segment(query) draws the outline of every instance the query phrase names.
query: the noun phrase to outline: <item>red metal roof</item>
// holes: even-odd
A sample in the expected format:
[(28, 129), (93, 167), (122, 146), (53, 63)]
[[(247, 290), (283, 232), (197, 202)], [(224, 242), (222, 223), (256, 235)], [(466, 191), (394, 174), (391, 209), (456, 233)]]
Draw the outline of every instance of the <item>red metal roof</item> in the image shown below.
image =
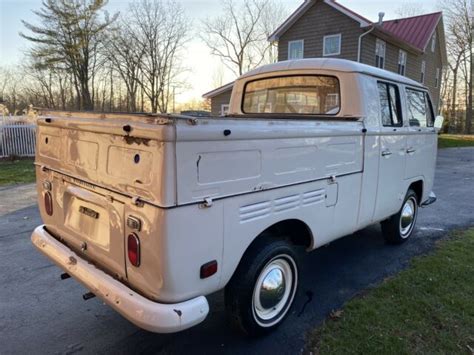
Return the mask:
[(442, 14), (440, 11), (435, 13), (417, 16), (386, 21), (383, 21), (382, 28), (402, 40), (423, 51), (424, 51), (437, 25)]

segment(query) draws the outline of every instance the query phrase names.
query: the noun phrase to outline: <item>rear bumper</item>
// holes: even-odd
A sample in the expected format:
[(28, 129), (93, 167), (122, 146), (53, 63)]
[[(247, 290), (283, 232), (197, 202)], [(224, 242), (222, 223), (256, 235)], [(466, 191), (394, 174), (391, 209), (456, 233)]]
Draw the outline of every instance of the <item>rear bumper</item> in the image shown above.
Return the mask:
[(140, 295), (128, 287), (97, 268), (83, 259), (65, 245), (61, 243), (45, 230), (44, 226), (39, 226), (34, 231), (31, 237), (32, 242), (39, 250), (71, 276), (75, 278), (93, 293), (127, 319), (139, 327), (152, 332), (161, 333), (170, 333), (180, 331), (191, 327), (203, 321), (209, 312), (209, 306), (206, 298), (202, 296), (183, 302), (174, 304), (163, 304), (154, 302)]
[(427, 200), (424, 201), (421, 205), (421, 207), (425, 207), (430, 205), (436, 202), (437, 198), (435, 194), (431, 191)]

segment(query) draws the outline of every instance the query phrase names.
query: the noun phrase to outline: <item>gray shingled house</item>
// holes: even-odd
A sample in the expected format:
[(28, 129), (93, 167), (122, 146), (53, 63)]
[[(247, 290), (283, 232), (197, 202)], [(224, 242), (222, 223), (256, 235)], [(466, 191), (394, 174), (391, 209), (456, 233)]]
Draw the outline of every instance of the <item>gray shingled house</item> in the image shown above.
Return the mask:
[[(401, 74), (425, 84), (430, 89), (434, 105), (438, 106), (443, 67), (447, 64), (447, 58), (442, 13), (438, 12), (406, 18), (384, 21), (382, 12), (377, 22), (371, 21), (333, 0), (307, 0), (282, 23), (268, 39), (278, 43), (278, 61), (306, 58), (323, 57), (340, 58), (357, 61)], [(218, 116), (226, 113), (233, 85), (230, 83), (203, 95), (204, 98), (211, 100), (212, 114)]]

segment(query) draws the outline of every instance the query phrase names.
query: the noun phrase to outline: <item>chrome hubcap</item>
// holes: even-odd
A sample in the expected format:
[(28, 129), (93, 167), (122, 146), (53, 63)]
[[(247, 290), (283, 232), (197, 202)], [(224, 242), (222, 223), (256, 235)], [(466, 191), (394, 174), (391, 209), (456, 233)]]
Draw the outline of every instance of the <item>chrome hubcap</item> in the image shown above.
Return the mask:
[(413, 227), (416, 214), (416, 203), (415, 198), (411, 197), (407, 200), (402, 208), (400, 220), (400, 233), (403, 238), (406, 238), (410, 233)]
[(264, 309), (269, 309), (275, 307), (283, 298), (286, 286), (284, 274), (280, 268), (275, 267), (265, 276), (261, 285), (260, 292), (260, 303)]
[(255, 319), (261, 326), (268, 327), (277, 323), (281, 320), (288, 310), (295, 293), (296, 287), (296, 266), (292, 260), (281, 256), (277, 256), (268, 263), (263, 269), (258, 278), (254, 289), (252, 301), (252, 306)]

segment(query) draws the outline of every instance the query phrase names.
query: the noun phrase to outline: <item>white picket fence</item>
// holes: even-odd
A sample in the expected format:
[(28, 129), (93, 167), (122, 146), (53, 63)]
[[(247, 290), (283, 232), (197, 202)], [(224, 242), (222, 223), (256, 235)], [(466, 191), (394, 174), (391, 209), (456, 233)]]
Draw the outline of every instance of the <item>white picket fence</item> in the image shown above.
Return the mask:
[(35, 139), (36, 125), (29, 122), (21, 116), (0, 116), (0, 158), (11, 157), (9, 156), (30, 157), (35, 156)]

